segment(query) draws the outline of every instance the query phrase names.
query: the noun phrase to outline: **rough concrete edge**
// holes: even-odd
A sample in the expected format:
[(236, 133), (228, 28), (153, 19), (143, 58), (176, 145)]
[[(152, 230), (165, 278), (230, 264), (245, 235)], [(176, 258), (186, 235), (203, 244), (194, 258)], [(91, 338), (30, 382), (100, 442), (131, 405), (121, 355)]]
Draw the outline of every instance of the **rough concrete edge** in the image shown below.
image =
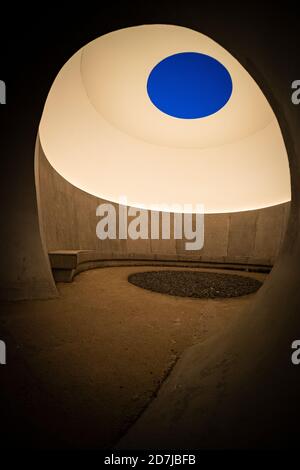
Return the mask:
[(47, 280), (49, 295), (41, 297), (44, 298), (54, 298), (59, 297), (59, 295), (52, 272), (51, 266), (46, 245), (46, 236), (44, 230), (44, 226), (42, 222), (42, 211), (41, 207), (40, 186), (40, 176), (39, 165), (41, 145), (40, 142), (39, 132), (38, 131), (36, 139), (34, 155), (34, 175), (36, 194), (37, 207), (38, 217), (38, 224), (42, 248), (44, 256), (47, 273)]
[(268, 273), (272, 270), (272, 265), (263, 265), (232, 263), (220, 263), (185, 260), (161, 260), (157, 259), (153, 260), (145, 259), (129, 259), (105, 258), (103, 259), (97, 259), (79, 262), (75, 267), (59, 268), (55, 266), (52, 267), (53, 275), (56, 282), (72, 282), (75, 276), (85, 271), (93, 269), (98, 269), (108, 267), (137, 266), (177, 267), (186, 268), (198, 268), (215, 269), (236, 270), (248, 272), (259, 272)]
[(164, 371), (162, 378), (157, 385), (155, 389), (151, 394), (148, 401), (142, 407), (137, 414), (130, 423), (128, 423), (120, 433), (115, 443), (111, 448), (118, 450), (118, 443), (122, 441), (122, 440), (135, 425), (149, 408), (153, 402), (158, 396), (162, 388), (169, 378), (171, 374), (175, 368), (177, 364), (181, 357), (175, 354), (174, 360), (168, 365)]
[[(137, 418), (132, 423), (123, 434), (116, 443), (114, 447), (117, 450), (124, 450), (141, 449), (140, 443), (134, 444), (132, 443), (136, 441), (136, 435), (139, 434), (139, 427), (144, 433), (145, 429), (144, 423), (150, 416), (150, 420), (156, 413), (157, 409), (159, 409), (161, 401), (163, 401), (166, 395), (168, 395), (170, 387), (174, 389), (178, 387), (178, 383), (185, 377), (186, 369), (186, 365), (190, 365), (195, 357), (199, 357), (206, 348), (219, 342), (219, 338), (227, 333), (222, 332), (198, 342), (186, 348), (170, 369), (164, 380), (159, 384), (157, 392), (152, 399), (144, 408)], [(157, 448), (157, 445), (152, 446), (149, 442), (149, 449)], [(205, 364), (199, 367), (205, 368)], [(164, 446), (159, 449), (164, 450)]]

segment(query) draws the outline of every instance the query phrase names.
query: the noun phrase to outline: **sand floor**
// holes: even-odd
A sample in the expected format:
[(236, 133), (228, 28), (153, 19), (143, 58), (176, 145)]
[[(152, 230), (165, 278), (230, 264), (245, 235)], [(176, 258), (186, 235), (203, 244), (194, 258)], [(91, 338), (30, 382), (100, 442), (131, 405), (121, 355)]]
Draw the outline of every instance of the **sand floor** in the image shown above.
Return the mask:
[[(1, 422), (5, 422), (0, 435), (2, 445), (41, 448), (108, 448), (113, 446), (154, 397), (161, 384), (178, 358), (187, 347), (205, 339), (230, 325), (253, 300), (256, 294), (230, 299), (202, 299), (175, 297), (149, 291), (128, 283), (127, 278), (130, 273), (168, 268), (140, 267), (117, 267), (92, 270), (79, 274), (71, 284), (58, 284), (60, 297), (52, 300), (11, 302), (1, 303), (0, 326), (0, 338), (6, 341), (7, 349), (7, 364), (0, 367), (0, 410)], [(240, 273), (261, 280), (265, 280), (266, 274)]]

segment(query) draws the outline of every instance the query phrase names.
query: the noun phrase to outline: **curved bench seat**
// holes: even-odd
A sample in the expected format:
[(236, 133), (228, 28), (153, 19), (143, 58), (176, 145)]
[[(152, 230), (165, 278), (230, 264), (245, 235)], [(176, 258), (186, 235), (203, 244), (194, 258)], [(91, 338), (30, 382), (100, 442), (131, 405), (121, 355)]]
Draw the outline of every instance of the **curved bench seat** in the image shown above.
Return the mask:
[(105, 267), (122, 266), (162, 266), (207, 268), (241, 270), (259, 272), (270, 272), (272, 265), (264, 260), (250, 260), (246, 258), (235, 258), (229, 261), (221, 259), (207, 260), (200, 256), (198, 260), (190, 259), (186, 256), (177, 255), (175, 258), (171, 255), (150, 255), (152, 256), (134, 254), (124, 255), (117, 253), (106, 254), (91, 250), (60, 250), (48, 252), (54, 278), (56, 282), (72, 282), (75, 275), (86, 270)]

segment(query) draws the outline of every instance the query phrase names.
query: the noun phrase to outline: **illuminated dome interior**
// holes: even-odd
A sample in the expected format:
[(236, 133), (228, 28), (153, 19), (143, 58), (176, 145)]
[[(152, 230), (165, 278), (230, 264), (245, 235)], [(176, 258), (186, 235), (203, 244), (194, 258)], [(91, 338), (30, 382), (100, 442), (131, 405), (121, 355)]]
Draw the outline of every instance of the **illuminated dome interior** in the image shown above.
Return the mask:
[(271, 107), (255, 81), (231, 54), (207, 36), (187, 28), (169, 25), (144, 25), (115, 31), (94, 40), (75, 53), (63, 67), (54, 81), (46, 101), (39, 129), (41, 144), (48, 160), (57, 172), (75, 186), (95, 196), (114, 202), (125, 196), (130, 206), (154, 209), (162, 205), (204, 204), (205, 213), (235, 212), (262, 208), (290, 201), (290, 181), (287, 154), (279, 126)]

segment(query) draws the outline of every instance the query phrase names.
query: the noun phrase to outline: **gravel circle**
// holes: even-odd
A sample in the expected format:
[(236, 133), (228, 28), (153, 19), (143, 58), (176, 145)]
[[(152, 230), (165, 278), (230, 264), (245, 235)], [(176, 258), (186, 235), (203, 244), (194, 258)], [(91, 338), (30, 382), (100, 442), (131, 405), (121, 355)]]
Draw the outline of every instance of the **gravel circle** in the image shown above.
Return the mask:
[(136, 286), (149, 290), (174, 296), (198, 298), (223, 298), (238, 297), (256, 292), (261, 287), (262, 282), (254, 278), (232, 274), (224, 274), (211, 272), (181, 271), (166, 270), (164, 271), (158, 271), (138, 272), (128, 276), (128, 281)]

